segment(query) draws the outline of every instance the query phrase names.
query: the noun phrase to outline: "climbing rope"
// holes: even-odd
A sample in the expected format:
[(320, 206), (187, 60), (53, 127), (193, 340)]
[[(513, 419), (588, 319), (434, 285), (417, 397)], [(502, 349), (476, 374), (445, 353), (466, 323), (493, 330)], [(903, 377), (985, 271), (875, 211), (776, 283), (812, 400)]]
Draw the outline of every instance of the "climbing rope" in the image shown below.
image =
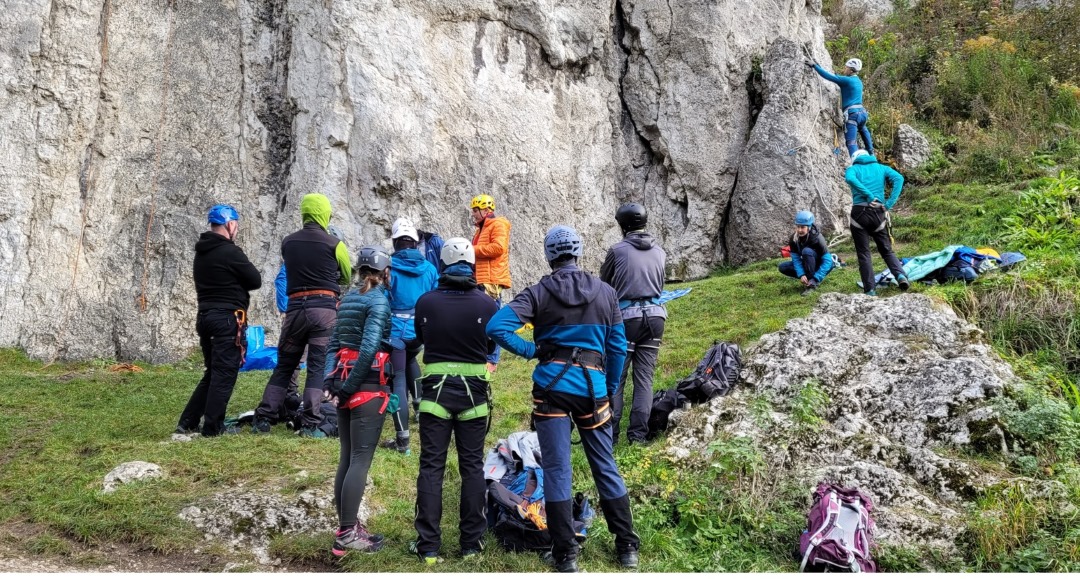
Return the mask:
[(162, 97), (162, 106), (157, 131), (152, 182), (150, 192), (150, 207), (144, 243), (143, 273), (141, 284), (141, 292), (137, 301), (141, 312), (147, 312), (147, 301), (146, 297), (149, 271), (150, 267), (149, 258), (151, 232), (156, 212), (156, 196), (158, 188), (162, 154), (162, 138), (168, 106), (172, 50), (175, 38), (176, 0), (166, 0), (166, 8), (171, 8), (167, 33), (163, 66)]

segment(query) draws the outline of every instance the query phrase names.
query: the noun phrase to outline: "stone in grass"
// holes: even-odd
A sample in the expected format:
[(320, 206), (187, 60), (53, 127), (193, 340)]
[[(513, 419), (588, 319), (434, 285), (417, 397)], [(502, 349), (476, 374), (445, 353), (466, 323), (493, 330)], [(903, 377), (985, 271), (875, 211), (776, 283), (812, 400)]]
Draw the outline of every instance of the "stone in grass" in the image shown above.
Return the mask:
[(103, 491), (107, 493), (113, 492), (122, 485), (138, 480), (163, 477), (164, 473), (160, 466), (152, 463), (141, 461), (133, 461), (121, 464), (105, 475), (103, 483)]

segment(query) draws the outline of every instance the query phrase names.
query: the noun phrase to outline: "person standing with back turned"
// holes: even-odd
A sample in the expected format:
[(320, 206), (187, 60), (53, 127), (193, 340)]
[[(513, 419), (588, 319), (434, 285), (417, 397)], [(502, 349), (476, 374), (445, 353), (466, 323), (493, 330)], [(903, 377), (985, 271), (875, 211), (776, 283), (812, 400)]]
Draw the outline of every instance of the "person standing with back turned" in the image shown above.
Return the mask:
[[(640, 539), (634, 532), (629, 495), (612, 454), (612, 431), (610, 397), (619, 392), (619, 382), (626, 355), (626, 337), (614, 289), (576, 266), (582, 254), (582, 240), (573, 228), (559, 224), (549, 230), (544, 239), (545, 256), (553, 272), (517, 295), (508, 307), (500, 309), (488, 324), (486, 334), (506, 349), (526, 359), (538, 359), (533, 375), (533, 422), (541, 448), (547, 522), (554, 546), (546, 559), (560, 572), (578, 572), (577, 558), (580, 549), (573, 525), (572, 471), (570, 458), (572, 424), (577, 426), (609, 530), (614, 535), (618, 561), (623, 567), (637, 568)], [(527, 323), (533, 323), (535, 343), (524, 340), (514, 332)]]
[(301, 201), (302, 229), (284, 238), (281, 249), (286, 271), (288, 304), (279, 342), (278, 363), (264, 390), (263, 397), (256, 411), (252, 428), (255, 433), (269, 433), (272, 421), (279, 415), (290, 378), (298, 366), (306, 346), (308, 369), (303, 396), (304, 411), (301, 420), (300, 436), (319, 438), (327, 437), (318, 427), (322, 420), (320, 408), (323, 397), (323, 375), (321, 370), (325, 365), (327, 348), (337, 316), (337, 301), (343, 287), (348, 285), (352, 275), (350, 258), (344, 243), (330, 234), (328, 228), (332, 210), (330, 202), (323, 194), (309, 193)]
[[(876, 296), (874, 271), (869, 240), (874, 240), (879, 252), (903, 292), (910, 287), (902, 265), (892, 249), (889, 212), (898, 200), (904, 183), (904, 176), (890, 167), (879, 163), (875, 157), (863, 150), (857, 150), (853, 156), (851, 166), (846, 170), (845, 179), (852, 192), (852, 206), (849, 225), (856, 251), (864, 291), (867, 295)], [(885, 198), (885, 189), (890, 183), (892, 187), (890, 196)]]
[(204, 375), (196, 387), (180, 417), (176, 432), (183, 434), (192, 433), (199, 429), (199, 423), (202, 418), (201, 435), (207, 438), (225, 433), (224, 419), (244, 355), (246, 320), (250, 292), (261, 287), (261, 274), (234, 242), (239, 229), (239, 216), (237, 211), (229, 205), (215, 205), (208, 213), (209, 231), (202, 233), (195, 247), (193, 274), (198, 304), (196, 325), (205, 366)]
[(619, 390), (612, 400), (613, 418), (613, 445), (618, 439), (620, 422), (625, 401), (625, 388), (630, 367), (633, 366), (633, 385), (632, 404), (627, 436), (630, 443), (645, 443), (652, 406), (652, 387), (653, 375), (664, 330), (667, 310), (658, 300), (663, 290), (666, 254), (650, 233), (646, 233), (647, 213), (644, 207), (637, 203), (628, 203), (619, 207), (615, 216), (625, 238), (611, 247), (600, 270), (600, 279), (615, 288), (627, 337), (627, 360), (622, 373)]
[[(483, 194), (473, 197), (470, 206), (471, 216), (476, 229), (472, 241), (476, 259), (476, 280), (484, 291), (495, 300), (498, 306), (502, 306), (502, 291), (511, 287), (511, 281), (509, 263), (510, 223), (505, 217), (495, 216), (495, 201), (490, 195)], [(489, 372), (496, 371), (500, 355), (499, 347), (497, 345), (495, 351), (486, 358)]]

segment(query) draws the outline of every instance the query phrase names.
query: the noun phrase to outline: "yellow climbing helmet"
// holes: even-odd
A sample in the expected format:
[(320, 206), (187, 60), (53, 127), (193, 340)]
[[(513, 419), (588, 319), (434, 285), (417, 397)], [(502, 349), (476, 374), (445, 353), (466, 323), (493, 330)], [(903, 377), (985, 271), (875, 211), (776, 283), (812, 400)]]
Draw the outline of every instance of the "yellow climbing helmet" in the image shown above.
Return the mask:
[(495, 202), (493, 196), (482, 194), (472, 198), (470, 208), (475, 208), (483, 210), (495, 210)]

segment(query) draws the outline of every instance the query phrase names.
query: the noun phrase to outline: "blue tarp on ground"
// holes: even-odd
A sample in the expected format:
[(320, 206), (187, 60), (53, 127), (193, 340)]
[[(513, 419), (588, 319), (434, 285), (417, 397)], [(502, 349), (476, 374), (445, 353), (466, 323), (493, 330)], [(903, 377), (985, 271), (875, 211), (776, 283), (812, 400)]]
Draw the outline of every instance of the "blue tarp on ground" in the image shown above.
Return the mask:
[(265, 346), (265, 332), (263, 326), (249, 326), (246, 332), (247, 350), (244, 364), (239, 371), (266, 370), (272, 370), (276, 367), (278, 358), (276, 346)]

